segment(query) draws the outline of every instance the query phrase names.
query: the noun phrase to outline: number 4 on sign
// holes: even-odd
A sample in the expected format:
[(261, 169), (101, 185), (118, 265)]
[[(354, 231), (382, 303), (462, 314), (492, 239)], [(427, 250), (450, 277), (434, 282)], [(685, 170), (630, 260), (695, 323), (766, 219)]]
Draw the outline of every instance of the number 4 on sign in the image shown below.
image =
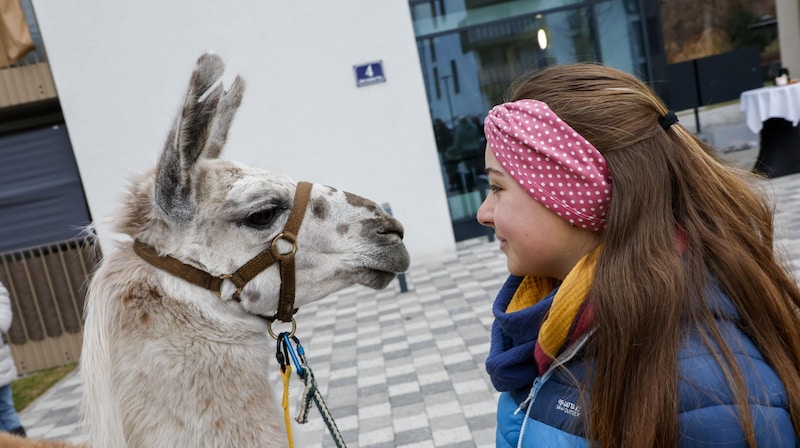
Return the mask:
[(356, 86), (359, 87), (376, 83), (385, 82), (385, 78), (383, 72), (382, 61), (374, 61), (353, 66), (356, 80)]

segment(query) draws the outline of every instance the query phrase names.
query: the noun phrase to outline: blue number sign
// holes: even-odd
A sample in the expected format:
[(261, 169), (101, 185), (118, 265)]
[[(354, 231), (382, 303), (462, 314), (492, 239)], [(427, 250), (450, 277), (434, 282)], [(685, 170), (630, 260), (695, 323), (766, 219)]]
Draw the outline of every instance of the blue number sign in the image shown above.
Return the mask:
[(353, 65), (356, 78), (356, 86), (361, 87), (367, 85), (386, 81), (383, 70), (382, 61), (378, 61), (359, 65)]

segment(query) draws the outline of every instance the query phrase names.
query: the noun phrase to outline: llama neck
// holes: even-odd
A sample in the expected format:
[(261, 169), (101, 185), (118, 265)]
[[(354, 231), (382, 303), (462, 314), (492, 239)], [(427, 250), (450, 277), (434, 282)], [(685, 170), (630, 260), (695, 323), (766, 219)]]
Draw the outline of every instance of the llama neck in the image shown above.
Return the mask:
[[(91, 286), (86, 305), (87, 342), (81, 368), (93, 383), (87, 390), (86, 411), (94, 442), (111, 441), (106, 434), (121, 431), (129, 446), (198, 446), (202, 445), (269, 446), (280, 431), (280, 409), (268, 379), (268, 371), (274, 365), (272, 340), (266, 333), (264, 323), (235, 309), (238, 304), (208, 303), (186, 297), (171, 297), (164, 292), (182, 288), (141, 274), (152, 272), (135, 263), (115, 269), (108, 267), (110, 263), (101, 269), (109, 270), (94, 277), (104, 279)], [(110, 422), (95, 416), (113, 403), (120, 422)], [(97, 423), (115, 428), (93, 428)], [(105, 388), (95, 388), (94, 384), (106, 384)]]

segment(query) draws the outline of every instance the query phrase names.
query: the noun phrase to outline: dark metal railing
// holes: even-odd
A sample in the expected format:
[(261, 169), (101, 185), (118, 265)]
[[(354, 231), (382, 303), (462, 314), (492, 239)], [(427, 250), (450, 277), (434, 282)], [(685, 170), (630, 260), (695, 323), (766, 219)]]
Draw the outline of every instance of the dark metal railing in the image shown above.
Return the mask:
[(20, 374), (28, 373), (76, 362), (79, 358), (82, 339), (83, 321), (83, 306), (89, 279), (101, 257), (100, 248), (94, 236), (66, 241), (0, 254), (0, 279), (9, 291), (11, 297), (14, 319), (7, 336)]

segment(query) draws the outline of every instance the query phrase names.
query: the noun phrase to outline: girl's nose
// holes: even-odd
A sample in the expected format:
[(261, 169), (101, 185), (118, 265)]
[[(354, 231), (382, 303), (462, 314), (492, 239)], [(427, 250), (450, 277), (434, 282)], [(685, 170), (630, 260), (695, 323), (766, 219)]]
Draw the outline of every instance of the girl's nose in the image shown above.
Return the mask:
[(476, 216), (477, 221), (482, 225), (489, 227), (493, 227), (493, 223), (492, 216), (490, 208), (491, 207), (487, 205), (488, 197), (481, 205), (478, 210)]

